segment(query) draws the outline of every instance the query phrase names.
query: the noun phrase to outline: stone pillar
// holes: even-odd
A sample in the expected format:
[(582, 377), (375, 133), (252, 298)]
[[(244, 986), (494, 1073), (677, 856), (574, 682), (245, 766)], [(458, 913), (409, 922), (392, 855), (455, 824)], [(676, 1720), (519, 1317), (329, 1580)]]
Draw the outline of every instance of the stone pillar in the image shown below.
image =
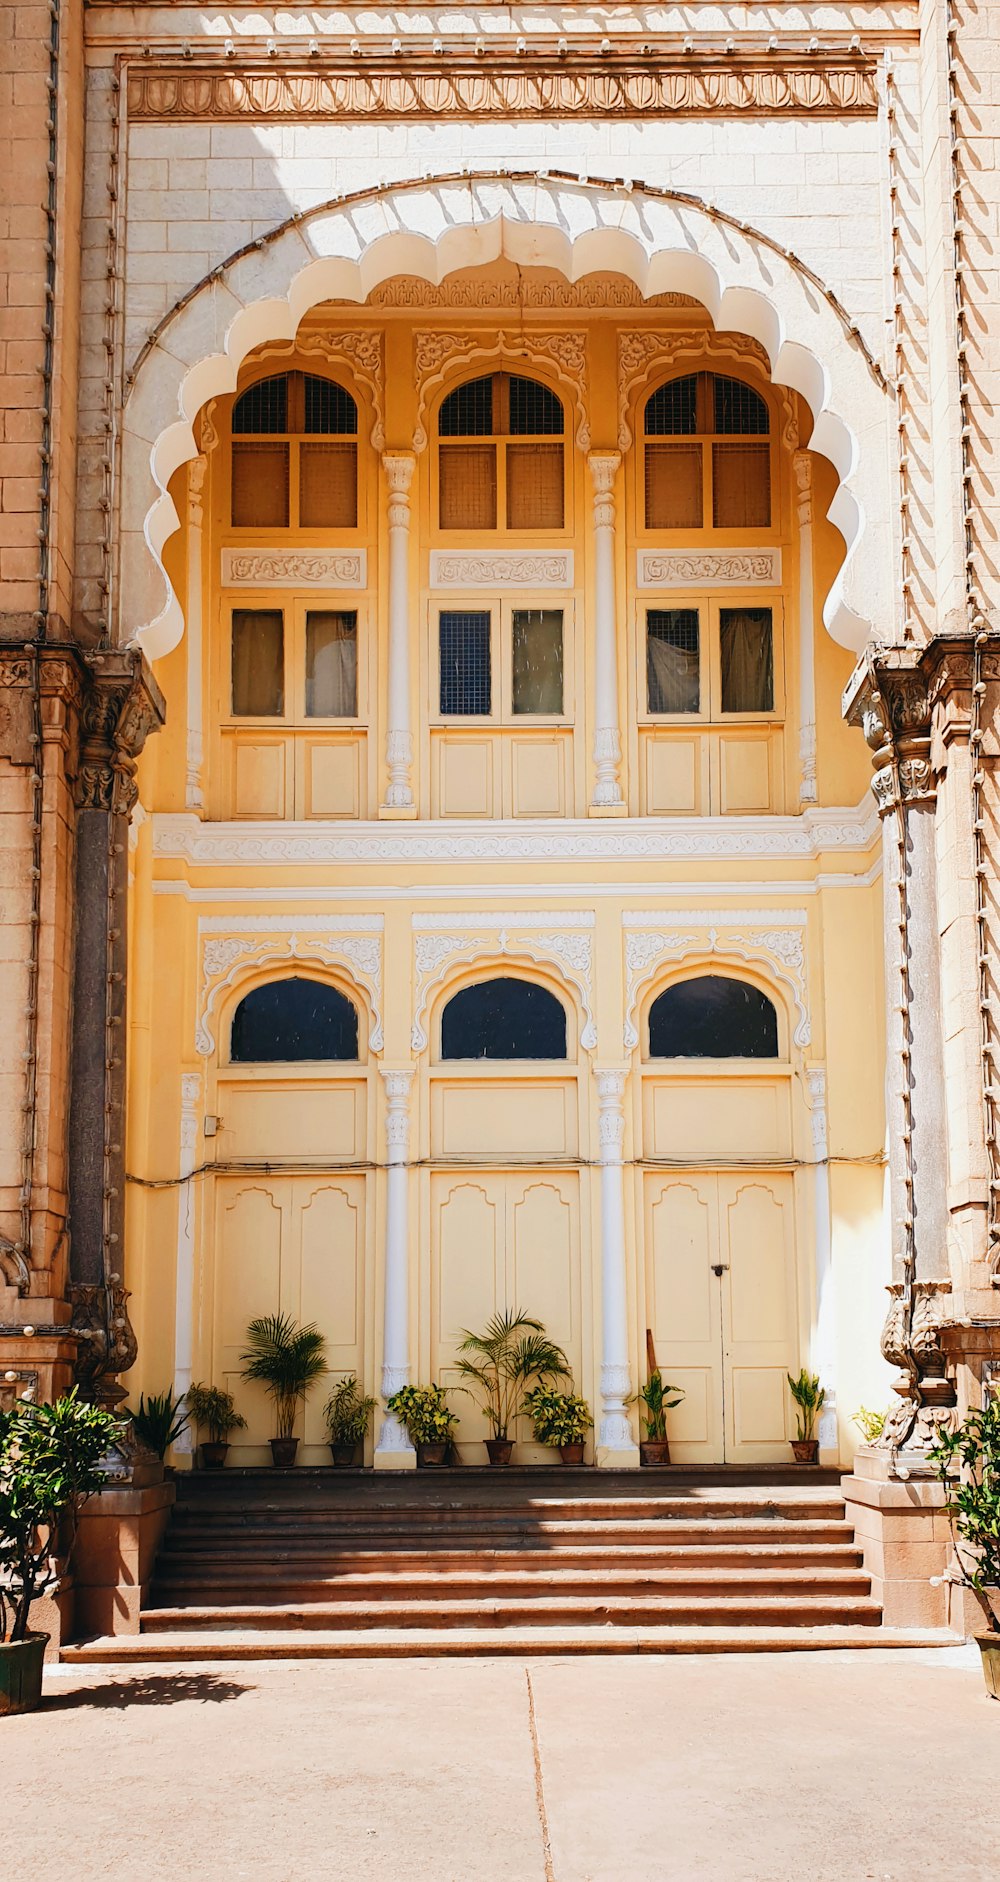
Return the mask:
[[(386, 1127), (387, 1165), (383, 1323), (382, 1392), (384, 1400), (410, 1382), (409, 1335), (409, 1253), (410, 1231), (408, 1200), (409, 1181), (408, 1158), (410, 1127), (409, 1105), (414, 1069), (380, 1067), (387, 1101)], [(411, 1441), (397, 1420), (388, 1413), (384, 1414), (374, 1458), (375, 1469), (414, 1468), (417, 1459)]]
[(599, 1105), (599, 1136), (601, 1171), (601, 1257), (602, 1357), (600, 1382), (602, 1402), (597, 1451), (597, 1465), (608, 1467), (631, 1467), (639, 1465), (639, 1454), (626, 1406), (631, 1390), (628, 1332), (623, 1152), (625, 1121), (623, 1103), (626, 1072), (618, 1069), (597, 1069), (596, 1074)]
[(82, 707), (82, 735), (77, 780), (76, 940), (74, 958), (73, 1049), (70, 1095), (70, 1299), (78, 1338), (77, 1375), (83, 1391), (113, 1405), (126, 1395), (113, 1378), (135, 1362), (136, 1344), (126, 1308), (128, 1293), (123, 1281), (127, 856), (128, 821), (135, 802), (134, 764), (148, 733), (164, 721), (163, 699), (139, 652), (117, 650), (87, 656), (92, 681)]
[(391, 818), (416, 816), (411, 778), (413, 751), (410, 690), (410, 586), (409, 582), (410, 490), (416, 460), (412, 453), (386, 452), (381, 455), (388, 489), (388, 648), (386, 753), (388, 777), (385, 800), (378, 815)]
[(815, 803), (817, 799), (817, 744), (815, 678), (815, 642), (812, 507), (812, 469), (810, 452), (803, 450), (795, 453), (793, 459), (796, 489), (796, 511), (799, 529), (798, 541), (799, 561), (799, 636), (800, 698), (799, 703), (800, 805)]
[(626, 812), (620, 784), (621, 740), (618, 687), (618, 649), (615, 558), (615, 480), (621, 461), (620, 452), (590, 452), (587, 461), (593, 484), (594, 567), (594, 648), (595, 723), (593, 757), (596, 770), (590, 812), (596, 815), (621, 815)]
[(836, 1325), (832, 1255), (832, 1227), (829, 1168), (828, 1163), (829, 1144), (826, 1071), (824, 1066), (812, 1064), (805, 1067), (805, 1093), (808, 1106), (815, 1164), (813, 1182), (814, 1247), (816, 1300), (815, 1325), (810, 1364), (819, 1377), (826, 1394), (817, 1429), (822, 1452), (834, 1453), (833, 1463), (839, 1460), (839, 1441), (837, 1416), (835, 1351)]
[(185, 804), (187, 809), (202, 812), (204, 804), (202, 777), (203, 757), (203, 676), (202, 618), (203, 598), (202, 533), (204, 514), (204, 486), (208, 459), (203, 455), (190, 461), (187, 467), (187, 572), (185, 619), (185, 641), (187, 668), (187, 734)]

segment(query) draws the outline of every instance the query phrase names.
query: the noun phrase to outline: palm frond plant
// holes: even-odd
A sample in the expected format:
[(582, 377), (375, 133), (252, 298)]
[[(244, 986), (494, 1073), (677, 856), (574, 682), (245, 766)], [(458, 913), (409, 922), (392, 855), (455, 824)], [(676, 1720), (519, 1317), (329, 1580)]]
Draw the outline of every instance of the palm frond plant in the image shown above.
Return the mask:
[(188, 1426), (189, 1414), (183, 1395), (173, 1399), (172, 1389), (168, 1388), (164, 1393), (141, 1394), (138, 1409), (130, 1413), (135, 1434), (142, 1444), (162, 1461), (170, 1447)]
[(292, 1462), (297, 1441), (293, 1434), (298, 1407), (326, 1368), (324, 1335), (312, 1323), (301, 1327), (286, 1313), (255, 1318), (247, 1325), (247, 1348), (240, 1356), (243, 1379), (263, 1384), (274, 1406), (277, 1430), (271, 1442), (276, 1462)]
[(796, 1406), (797, 1441), (802, 1442), (813, 1442), (815, 1421), (826, 1399), (826, 1393), (820, 1382), (819, 1376), (802, 1367), (798, 1376), (793, 1378), (791, 1374), (786, 1374), (792, 1398)]
[(464, 1329), (456, 1369), (467, 1384), (463, 1388), (481, 1402), (495, 1443), (508, 1443), (509, 1429), (532, 1382), (543, 1383), (569, 1376), (570, 1367), (564, 1350), (549, 1337), (542, 1323), (519, 1308), (496, 1313), (481, 1334)]
[(351, 1374), (337, 1382), (330, 1394), (323, 1410), (335, 1462), (351, 1462), (356, 1448), (364, 1442), (376, 1401), (362, 1392), (356, 1374)]

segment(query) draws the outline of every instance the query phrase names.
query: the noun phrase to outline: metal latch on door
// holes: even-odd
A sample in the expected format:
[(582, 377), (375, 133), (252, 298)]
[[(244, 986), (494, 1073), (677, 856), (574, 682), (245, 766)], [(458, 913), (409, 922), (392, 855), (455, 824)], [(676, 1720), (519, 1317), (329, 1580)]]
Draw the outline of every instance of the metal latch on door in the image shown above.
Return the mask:
[(730, 1264), (721, 1264), (712, 1264), (712, 1271), (717, 1277), (721, 1277), (724, 1272), (728, 1271)]

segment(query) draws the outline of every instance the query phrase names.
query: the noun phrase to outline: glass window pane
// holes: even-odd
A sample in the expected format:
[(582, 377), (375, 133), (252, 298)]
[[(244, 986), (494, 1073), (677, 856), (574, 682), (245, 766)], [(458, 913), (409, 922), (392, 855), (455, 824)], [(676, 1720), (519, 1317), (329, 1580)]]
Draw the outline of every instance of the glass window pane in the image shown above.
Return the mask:
[(231, 1029), (230, 1060), (235, 1063), (335, 1060), (357, 1061), (359, 1054), (358, 1011), (349, 999), (337, 989), (296, 975), (254, 988), (236, 1007)]
[(548, 990), (536, 984), (504, 976), (461, 989), (448, 1003), (442, 1015), (441, 1059), (564, 1060), (567, 1055), (566, 1013), (560, 1001)]
[(527, 378), (511, 375), (508, 381), (509, 431), (515, 435), (562, 435), (564, 427), (563, 408), (560, 400), (548, 387)]
[(512, 709), (515, 714), (560, 715), (563, 711), (563, 615), (561, 610), (515, 610), (513, 616), (512, 643)]
[(352, 718), (357, 717), (357, 616), (356, 612), (310, 611), (306, 617), (306, 715), (311, 717)]
[(301, 527), (352, 529), (357, 526), (357, 447), (352, 443), (310, 444), (300, 446), (299, 522)]
[(756, 391), (737, 379), (716, 375), (714, 379), (714, 431), (724, 434), (762, 435), (769, 433), (769, 414), (767, 405)]
[(645, 406), (645, 429), (648, 436), (693, 434), (697, 432), (697, 375), (690, 375), (668, 382), (651, 395)]
[(440, 437), (491, 436), (493, 432), (493, 376), (489, 375), (466, 383), (458, 387), (444, 399), (440, 408), (438, 428)]
[(770, 470), (770, 448), (767, 443), (734, 445), (717, 443), (712, 446), (713, 492), (713, 519), (715, 528), (767, 528), (771, 521)]
[(488, 716), (491, 711), (491, 660), (490, 637), (491, 615), (487, 612), (478, 613), (444, 612), (439, 616), (440, 713), (451, 716)]
[(645, 520), (647, 529), (701, 529), (703, 518), (702, 472), (702, 447), (698, 445), (665, 445), (646, 443), (645, 450)]
[(748, 983), (716, 975), (704, 975), (669, 986), (653, 1003), (649, 1017), (649, 1058), (778, 1058), (777, 1014), (773, 1003), (759, 990)]
[(351, 394), (335, 382), (306, 374), (304, 382), (304, 431), (311, 434), (340, 434), (353, 435), (357, 433), (357, 405)]
[(259, 717), (280, 717), (284, 711), (283, 616), (281, 610), (234, 610), (232, 618), (232, 710), (234, 716)]
[(288, 430), (287, 415), (287, 403), (288, 383), (286, 374), (263, 380), (250, 387), (235, 401), (232, 412), (231, 429), (234, 434), (252, 434), (283, 433)]
[(234, 443), (232, 447), (232, 522), (234, 526), (287, 528), (289, 520), (289, 463), (287, 443)]
[(696, 609), (647, 610), (647, 704), (649, 713), (694, 713), (700, 710), (700, 650), (699, 613)]
[(512, 530), (543, 529), (562, 530), (564, 523), (564, 495), (563, 448), (561, 444), (510, 444), (506, 454), (507, 498), (507, 527)]
[(495, 530), (497, 522), (496, 446), (489, 445), (441, 445), (439, 452), (439, 503), (440, 527), (444, 530)]
[(770, 608), (751, 609), (722, 609), (720, 615), (720, 649), (722, 696), (722, 711), (738, 713), (769, 712), (773, 710), (774, 695), (772, 612)]

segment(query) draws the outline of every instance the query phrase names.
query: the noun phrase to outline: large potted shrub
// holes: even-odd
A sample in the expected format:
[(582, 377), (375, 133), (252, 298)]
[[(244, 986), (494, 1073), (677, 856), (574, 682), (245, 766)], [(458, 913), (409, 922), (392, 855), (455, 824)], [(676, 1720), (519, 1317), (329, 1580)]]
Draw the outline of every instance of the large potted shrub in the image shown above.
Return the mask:
[(445, 1465), (452, 1440), (455, 1416), (445, 1401), (448, 1388), (433, 1383), (427, 1386), (404, 1386), (385, 1401), (387, 1410), (403, 1426), (415, 1447), (419, 1467), (441, 1467)]
[(653, 1365), (646, 1381), (630, 1401), (639, 1405), (643, 1434), (639, 1446), (641, 1466), (647, 1468), (664, 1466), (670, 1463), (669, 1442), (666, 1427), (666, 1412), (681, 1403), (685, 1395), (682, 1389), (664, 1381), (660, 1369)]
[(481, 1334), (464, 1329), (457, 1369), (468, 1384), (464, 1389), (479, 1399), (493, 1435), (485, 1441), (491, 1466), (507, 1466), (510, 1462), (514, 1443), (508, 1431), (532, 1382), (543, 1383), (569, 1375), (570, 1369), (564, 1350), (549, 1338), (541, 1322), (520, 1310), (509, 1310), (495, 1315)]
[(357, 1450), (364, 1442), (376, 1400), (362, 1393), (356, 1375), (352, 1374), (337, 1382), (329, 1396), (324, 1410), (334, 1466), (351, 1467)]
[(593, 1425), (593, 1417), (586, 1401), (569, 1393), (562, 1393), (540, 1383), (525, 1395), (521, 1409), (531, 1418), (534, 1440), (547, 1447), (558, 1448), (563, 1465), (578, 1466), (583, 1464), (586, 1433)]
[(141, 1444), (163, 1461), (169, 1448), (188, 1426), (189, 1414), (183, 1395), (173, 1399), (172, 1389), (168, 1388), (164, 1393), (150, 1394), (149, 1399), (141, 1393), (138, 1409), (134, 1411), (125, 1408), (125, 1414), (131, 1418), (135, 1435)]
[(209, 1435), (200, 1444), (202, 1463), (206, 1470), (223, 1468), (229, 1448), (229, 1438), (232, 1431), (246, 1428), (246, 1419), (237, 1411), (232, 1393), (219, 1388), (193, 1383), (185, 1392), (185, 1401), (191, 1420), (198, 1431), (207, 1430)]
[(0, 1715), (30, 1710), (40, 1702), (43, 1659), (49, 1635), (29, 1629), (31, 1605), (57, 1582), (56, 1557), (71, 1559), (79, 1508), (104, 1482), (102, 1462), (122, 1433), (121, 1423), (112, 1413), (80, 1400), (75, 1388), (52, 1405), (21, 1401), (0, 1416)]
[(980, 1410), (971, 1410), (953, 1430), (940, 1430), (935, 1447), (928, 1454), (947, 1492), (946, 1510), (954, 1544), (954, 1562), (950, 1575), (973, 1593), (984, 1615), (984, 1631), (977, 1636), (987, 1688), (994, 1699), (1000, 1699), (1000, 1396), (989, 1395)]
[(796, 1407), (796, 1438), (790, 1442), (795, 1461), (804, 1464), (817, 1464), (819, 1452), (819, 1441), (814, 1435), (815, 1420), (825, 1401), (826, 1394), (818, 1375), (802, 1368), (797, 1378), (786, 1374), (791, 1395)]
[(274, 1405), (277, 1429), (270, 1441), (273, 1462), (276, 1467), (294, 1466), (299, 1440), (292, 1434), (298, 1409), (317, 1380), (326, 1370), (324, 1337), (312, 1323), (301, 1327), (286, 1313), (252, 1319), (247, 1330), (247, 1350), (240, 1356), (243, 1378), (248, 1381), (262, 1383)]

